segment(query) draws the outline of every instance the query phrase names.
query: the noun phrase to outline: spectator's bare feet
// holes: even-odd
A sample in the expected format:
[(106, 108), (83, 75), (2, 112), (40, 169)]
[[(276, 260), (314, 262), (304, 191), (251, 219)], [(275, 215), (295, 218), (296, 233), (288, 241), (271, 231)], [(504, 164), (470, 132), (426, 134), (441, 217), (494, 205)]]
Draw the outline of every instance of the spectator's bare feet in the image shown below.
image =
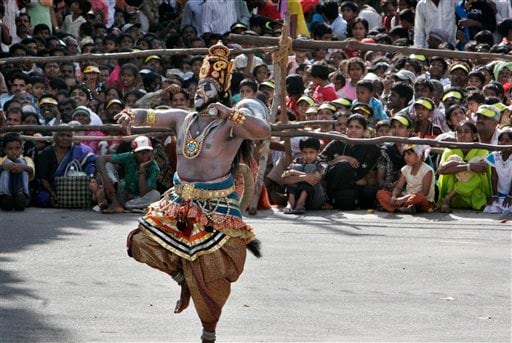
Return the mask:
[(101, 210), (107, 209), (108, 208), (108, 204), (103, 190), (101, 187), (95, 193), (97, 203)]
[(322, 211), (323, 210), (332, 210), (333, 208), (333, 207), (330, 203), (326, 202), (321, 206)]
[(283, 213), (286, 214), (292, 214), (294, 210), (291, 206), (292, 205), (288, 205), (288, 206), (284, 208)]
[(88, 187), (92, 194), (92, 199), (93, 201), (97, 201), (97, 196), (96, 194), (98, 190), (98, 185), (96, 180), (95, 179), (91, 179), (91, 180)]
[(446, 197), (443, 201), (440, 209), (442, 213), (451, 213), (452, 211), (450, 207), (450, 198)]
[(102, 210), (102, 213), (108, 214), (117, 213), (124, 213), (124, 208), (121, 206), (117, 204), (111, 204), (111, 205), (106, 208), (107, 209)]
[(191, 295), (188, 286), (184, 283), (183, 282), (181, 286), (181, 290), (180, 299), (177, 301), (176, 306), (174, 312), (176, 314), (180, 313), (186, 309), (188, 307), (190, 300)]

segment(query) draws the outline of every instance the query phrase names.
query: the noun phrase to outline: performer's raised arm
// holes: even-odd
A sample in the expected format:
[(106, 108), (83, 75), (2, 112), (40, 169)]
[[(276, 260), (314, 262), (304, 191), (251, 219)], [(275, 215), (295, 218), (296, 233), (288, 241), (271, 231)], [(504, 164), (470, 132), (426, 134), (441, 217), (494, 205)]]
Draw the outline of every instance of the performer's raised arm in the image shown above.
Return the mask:
[(176, 128), (176, 124), (186, 116), (187, 112), (181, 109), (167, 109), (163, 110), (143, 109), (139, 109), (125, 109), (113, 117), (115, 120), (124, 127), (128, 128), (131, 126), (150, 126), (155, 127)]

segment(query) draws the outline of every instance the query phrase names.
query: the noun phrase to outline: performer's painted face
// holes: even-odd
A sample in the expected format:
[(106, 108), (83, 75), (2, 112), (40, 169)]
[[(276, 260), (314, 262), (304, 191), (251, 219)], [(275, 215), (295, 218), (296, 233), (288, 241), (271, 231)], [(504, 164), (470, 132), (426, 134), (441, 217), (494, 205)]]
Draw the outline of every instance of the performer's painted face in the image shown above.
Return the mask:
[(194, 99), (194, 106), (197, 111), (200, 111), (207, 107), (210, 104), (215, 102), (219, 100), (219, 93), (213, 81), (205, 80), (200, 80), (198, 84)]

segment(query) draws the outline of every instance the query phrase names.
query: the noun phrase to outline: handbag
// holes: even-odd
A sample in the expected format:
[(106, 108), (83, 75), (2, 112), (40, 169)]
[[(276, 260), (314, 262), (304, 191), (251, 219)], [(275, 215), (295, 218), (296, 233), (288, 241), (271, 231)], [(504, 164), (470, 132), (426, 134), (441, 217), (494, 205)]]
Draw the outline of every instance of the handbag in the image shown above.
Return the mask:
[(88, 187), (90, 182), (90, 177), (83, 172), (81, 166), (91, 154), (87, 154), (84, 158), (81, 163), (77, 160), (73, 160), (67, 165), (63, 176), (59, 177), (55, 177), (55, 181), (57, 198), (57, 208), (88, 208), (91, 206), (92, 198), (92, 194)]

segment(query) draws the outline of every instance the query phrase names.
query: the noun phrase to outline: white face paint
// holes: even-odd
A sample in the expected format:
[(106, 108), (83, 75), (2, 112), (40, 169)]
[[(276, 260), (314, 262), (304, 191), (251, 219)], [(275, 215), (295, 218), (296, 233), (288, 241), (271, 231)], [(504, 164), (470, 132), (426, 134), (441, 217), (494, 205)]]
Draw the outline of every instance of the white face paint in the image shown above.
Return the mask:
[(197, 111), (204, 109), (208, 105), (218, 100), (219, 93), (215, 85), (212, 81), (204, 80), (200, 80), (198, 84), (194, 99), (194, 106)]

